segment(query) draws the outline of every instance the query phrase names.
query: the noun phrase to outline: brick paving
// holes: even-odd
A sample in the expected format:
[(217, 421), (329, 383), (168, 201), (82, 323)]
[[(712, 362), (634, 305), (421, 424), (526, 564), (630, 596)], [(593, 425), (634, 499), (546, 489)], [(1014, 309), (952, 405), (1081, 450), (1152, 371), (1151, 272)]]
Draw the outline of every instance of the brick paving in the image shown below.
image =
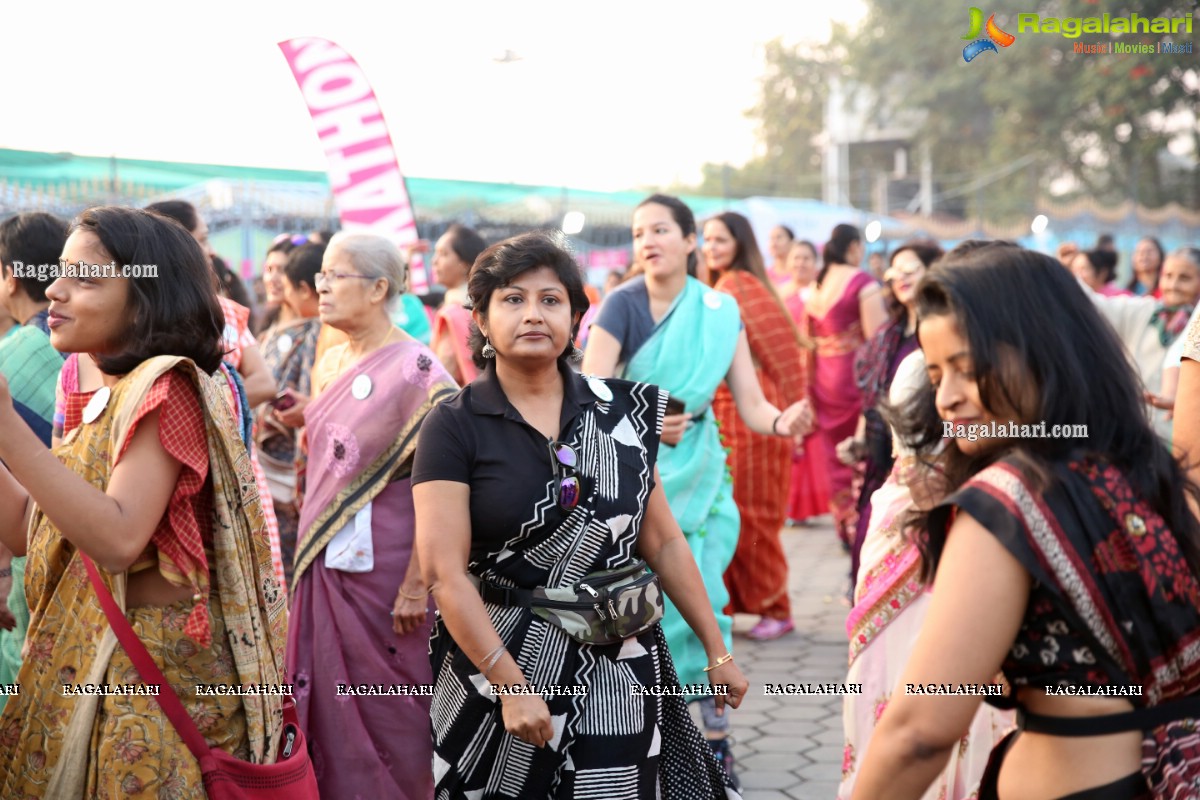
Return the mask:
[(843, 683), (846, 675), (847, 643), (844, 625), (848, 609), (839, 599), (845, 589), (849, 560), (836, 538), (830, 517), (822, 517), (806, 526), (783, 529), (782, 539), (789, 566), (789, 588), (796, 631), (771, 642), (755, 642), (738, 635), (756, 624), (758, 617), (739, 615), (734, 618), (734, 655), (750, 683), (748, 696), (731, 718), (736, 772), (741, 780), (744, 800), (833, 800), (840, 780), (842, 755), (842, 698), (838, 696), (765, 696), (765, 683)]

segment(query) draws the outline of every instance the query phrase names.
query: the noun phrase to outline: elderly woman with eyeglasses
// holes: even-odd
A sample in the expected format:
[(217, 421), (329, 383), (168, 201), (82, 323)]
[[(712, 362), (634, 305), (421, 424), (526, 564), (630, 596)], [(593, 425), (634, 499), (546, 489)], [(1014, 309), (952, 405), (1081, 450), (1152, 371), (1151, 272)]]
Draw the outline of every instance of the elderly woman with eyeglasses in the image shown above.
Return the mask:
[(330, 348), (313, 369), (313, 397), (304, 410), (308, 471), (296, 542), (287, 663), (302, 723), (308, 734), (321, 795), (333, 798), (372, 797), (423, 800), (432, 797), (429, 697), (413, 687), (428, 685), (432, 678), (427, 654), (430, 626), (428, 596), (413, 547), (414, 523), (410, 474), (417, 438), (428, 409), (457, 389), (432, 352), (393, 325), (389, 312), (403, 286), (403, 259), (394, 245), (381, 237), (364, 234), (338, 234), (331, 239), (315, 281), (320, 321), (344, 333), (348, 341)]
[(568, 363), (581, 356), (572, 343), (588, 304), (578, 264), (551, 239), (541, 234), (528, 234), (496, 244), (478, 257), (469, 282), (474, 327), (471, 346), (481, 375), (456, 397), (431, 411), (424, 424), (413, 474), (419, 555), (439, 610), (429, 651), (435, 675), (433, 707), (435, 789), (439, 798), (556, 798), (569, 797), (715, 799), (737, 797), (689, 715), (660, 624), (664, 593), (668, 594), (709, 652), (711, 668), (706, 673), (719, 705), (739, 706), (748, 684), (728, 654), (687, 542), (672, 515), (655, 466), (667, 396), (652, 384), (579, 376)]

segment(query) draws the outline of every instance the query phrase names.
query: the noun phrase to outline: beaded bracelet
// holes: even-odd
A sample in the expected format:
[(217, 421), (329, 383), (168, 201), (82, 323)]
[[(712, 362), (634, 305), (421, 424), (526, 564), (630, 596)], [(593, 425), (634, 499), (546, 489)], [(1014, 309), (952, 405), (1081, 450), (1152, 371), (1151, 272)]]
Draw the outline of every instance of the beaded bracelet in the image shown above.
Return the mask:
[(703, 671), (707, 673), (727, 663), (731, 662), (734, 658), (732, 654), (727, 652), (726, 654), (717, 659), (716, 663), (710, 666), (703, 668)]

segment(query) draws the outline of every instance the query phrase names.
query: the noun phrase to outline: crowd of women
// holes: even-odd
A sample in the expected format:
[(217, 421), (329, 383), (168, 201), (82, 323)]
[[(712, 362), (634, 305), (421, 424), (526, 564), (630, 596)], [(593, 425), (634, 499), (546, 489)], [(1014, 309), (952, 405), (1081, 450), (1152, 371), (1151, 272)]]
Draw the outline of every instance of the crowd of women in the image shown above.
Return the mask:
[[(26, 213), (0, 223), (1, 300), (16, 324), (0, 341), (0, 679), (20, 686), (0, 715), (0, 797), (201, 797), (214, 780), (207, 748), (270, 774), (300, 798), (738, 798), (731, 733), (749, 686), (736, 660), (733, 614), (758, 618), (745, 636), (767, 642), (794, 630), (781, 529), (828, 513), (850, 558), (849, 682), (865, 689), (846, 698), (842, 798), (1185, 797), (1200, 792), (1200, 521), (1200, 250), (1139, 243), (1128, 287), (1115, 286), (1115, 253), (1064, 247), (1055, 259), (1003, 242), (908, 242), (893, 250), (881, 284), (861, 268), (866, 248), (856, 227), (839, 224), (820, 249), (781, 225), (770, 232), (767, 263), (748, 219), (727, 211), (699, 224), (683, 201), (652, 194), (632, 214), (633, 268), (596, 309), (577, 262), (559, 237), (535, 232), (488, 245), (476, 231), (455, 224), (431, 248), (442, 302), (430, 307), (406, 291), (407, 255), (384, 238), (360, 233), (281, 234), (265, 253), (260, 307), (209, 248), (206, 221), (186, 202), (90, 209), (72, 222)], [(59, 262), (158, 264), (158, 277), (28, 279), (11, 264)], [(1083, 426), (1074, 438), (946, 438), (943, 423)], [(901, 686), (1002, 684), (1004, 697), (922, 697)], [(1136, 696), (1077, 697), (1077, 689), (1133, 687)]]

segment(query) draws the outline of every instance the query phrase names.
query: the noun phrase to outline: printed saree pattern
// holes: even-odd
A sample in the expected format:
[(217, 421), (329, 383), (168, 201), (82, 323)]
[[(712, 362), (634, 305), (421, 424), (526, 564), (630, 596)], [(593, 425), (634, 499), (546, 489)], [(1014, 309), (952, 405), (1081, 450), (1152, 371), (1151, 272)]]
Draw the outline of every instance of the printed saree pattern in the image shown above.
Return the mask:
[[(1081, 675), (1096, 683), (1142, 686), (1142, 696), (1129, 698), (1137, 706), (1156, 706), (1200, 693), (1200, 583), (1192, 572), (1173, 532), (1114, 464), (1077, 453), (1069, 459), (1052, 464), (1053, 486), (1038, 492), (1014, 461), (1006, 459), (983, 470), (940, 507), (930, 526), (943, 526), (954, 508), (961, 508), (983, 524), (1035, 579), (1025, 618), (1004, 665), (1004, 673), (1013, 686), (1077, 684)], [(1200, 736), (1195, 719), (1180, 719), (1146, 731), (1142, 770), (1156, 797), (1193, 797), (1200, 786)]]
[[(220, 384), (180, 357), (155, 357), (118, 382), (101, 417), (72, 431), (55, 453), (69, 468), (103, 491), (111, 475), (110, 453), (119, 453), (134, 413), (158, 377), (176, 367), (195, 381), (206, 422), (213, 500), (212, 552), (206, 602), (187, 601), (168, 606), (130, 609), (126, 615), (151, 652), (160, 654), (162, 671), (209, 742), (253, 763), (273, 762), (283, 720), (279, 696), (196, 697), (195, 683), (281, 684), (286, 618), (281, 589), (275, 577), (254, 476)], [(39, 509), (35, 512), (28, 552), (26, 590), (31, 613), (27, 658), (18, 676), (23, 692), (11, 698), (0, 720), (0, 797), (193, 797), (202, 792), (199, 766), (182, 745), (152, 696), (64, 697), (60, 689), (65, 682), (104, 684), (140, 683), (116, 642), (74, 547)], [(205, 604), (210, 644), (202, 645), (186, 632), (187, 621)], [(125, 604), (125, 575), (100, 572), (119, 604)]]
[[(735, 498), (741, 523), (736, 552), (723, 577), (730, 593), (730, 612), (755, 614), (774, 619), (791, 619), (787, 587), (787, 563), (779, 537), (787, 515), (792, 445), (789, 439), (755, 433), (743, 422), (730, 389), (724, 384), (718, 388), (713, 406), (728, 449)], [(767, 400), (782, 410), (808, 396), (803, 357), (795, 327), (779, 301), (758, 279), (746, 271), (730, 271), (721, 277), (715, 288), (736, 298), (759, 380)]]
[[(433, 679), (428, 658), (429, 622), (402, 636), (394, 631), (390, 612), (414, 551), (415, 521), (409, 473), (421, 425), (431, 408), (458, 390), (431, 351), (416, 342), (403, 342), (377, 350), (346, 369), (304, 411), (309, 449), (309, 477), (306, 500), (301, 511), (287, 661), (296, 696), (297, 710), (313, 754), (314, 769), (323, 798), (377, 797), (398, 800), (429, 800), (433, 790), (430, 766), (432, 755), (428, 696), (350, 696), (339, 693), (338, 685), (429, 685)], [(370, 505), (370, 567), (362, 572), (326, 566), (326, 552), (335, 535)], [(370, 380), (371, 390), (362, 396), (363, 378)]]

